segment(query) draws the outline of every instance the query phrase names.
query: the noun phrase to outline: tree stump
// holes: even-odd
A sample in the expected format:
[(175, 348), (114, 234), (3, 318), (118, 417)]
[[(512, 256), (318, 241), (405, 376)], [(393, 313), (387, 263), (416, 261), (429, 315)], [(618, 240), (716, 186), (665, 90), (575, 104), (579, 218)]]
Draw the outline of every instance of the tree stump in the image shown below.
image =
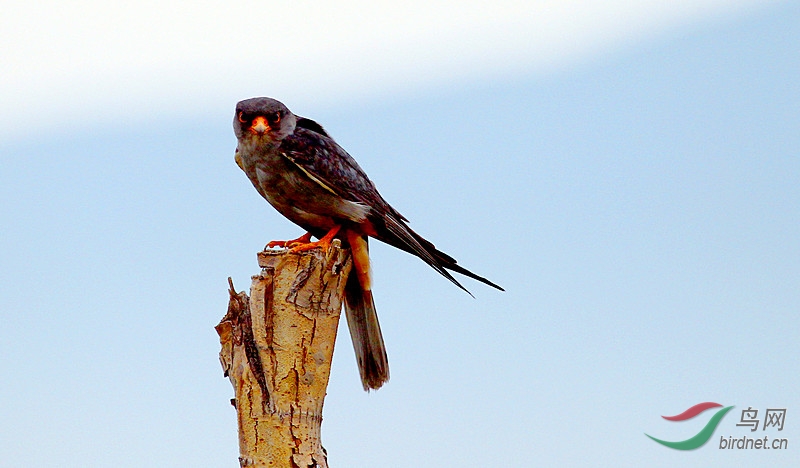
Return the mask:
[(230, 299), (227, 313), (216, 327), (221, 343), (220, 360), (225, 374), (231, 381), (235, 396), (232, 402), (237, 411), (241, 467), (328, 468), (326, 454), (320, 440), (323, 403), (326, 392), (345, 285), (351, 266), (349, 251), (341, 248), (337, 240), (328, 252), (317, 249), (300, 253), (266, 250), (257, 254), (261, 273), (253, 277), (250, 293), (236, 292), (230, 279)]

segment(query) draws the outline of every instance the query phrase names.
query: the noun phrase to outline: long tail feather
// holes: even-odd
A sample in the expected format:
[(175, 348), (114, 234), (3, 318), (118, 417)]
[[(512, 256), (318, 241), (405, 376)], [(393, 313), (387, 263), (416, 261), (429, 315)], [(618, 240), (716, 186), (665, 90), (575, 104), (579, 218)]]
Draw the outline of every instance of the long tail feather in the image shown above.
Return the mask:
[(351, 247), (354, 263), (353, 270), (349, 276), (345, 288), (345, 311), (348, 325), (356, 356), (363, 387), (367, 390), (380, 388), (389, 378), (388, 359), (372, 295), (370, 277), (367, 239), (348, 230), (348, 241)]

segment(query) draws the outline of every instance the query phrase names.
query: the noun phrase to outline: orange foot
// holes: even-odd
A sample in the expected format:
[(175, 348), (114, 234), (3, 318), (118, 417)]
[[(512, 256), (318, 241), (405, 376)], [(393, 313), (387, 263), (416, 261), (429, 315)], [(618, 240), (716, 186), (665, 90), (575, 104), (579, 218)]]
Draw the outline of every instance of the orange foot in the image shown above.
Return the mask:
[[(299, 243), (299, 245), (295, 245), (290, 248), (290, 252), (295, 253), (321, 248), (326, 252), (329, 250), (332, 241), (341, 228), (342, 226), (336, 225), (322, 238), (318, 241), (314, 242)], [(309, 241), (310, 239), (310, 233), (309, 235)]]
[(270, 248), (278, 247), (289, 248), (293, 247), (297, 245), (307, 244), (311, 242), (312, 233), (306, 233), (298, 238), (290, 240), (284, 241), (275, 240), (277, 241), (271, 241), (266, 245), (265, 249)]

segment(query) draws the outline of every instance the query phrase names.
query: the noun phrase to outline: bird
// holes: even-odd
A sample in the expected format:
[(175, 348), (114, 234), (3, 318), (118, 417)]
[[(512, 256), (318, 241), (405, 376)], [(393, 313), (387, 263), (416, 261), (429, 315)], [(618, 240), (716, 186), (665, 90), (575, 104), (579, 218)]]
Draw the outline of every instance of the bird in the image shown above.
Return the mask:
[(390, 205), (380, 194), (363, 169), (316, 121), (295, 115), (280, 101), (265, 96), (238, 101), (232, 123), (237, 141), (235, 162), (245, 173), (259, 194), (264, 198), (282, 215), (307, 232), (297, 239), (268, 242), (267, 248), (281, 247), (296, 252), (319, 248), (328, 249), (335, 238), (350, 248), (355, 274), (350, 274), (346, 281), (344, 293), (344, 308), (364, 391), (376, 390), (389, 380), (388, 360), (372, 293), (372, 271), (370, 266), (368, 241), (371, 237), (416, 256), (461, 289), (472, 295), (449, 271), (456, 272), (502, 291), (503, 287), (458, 265), (455, 259), (440, 250), (409, 227), (407, 219)]

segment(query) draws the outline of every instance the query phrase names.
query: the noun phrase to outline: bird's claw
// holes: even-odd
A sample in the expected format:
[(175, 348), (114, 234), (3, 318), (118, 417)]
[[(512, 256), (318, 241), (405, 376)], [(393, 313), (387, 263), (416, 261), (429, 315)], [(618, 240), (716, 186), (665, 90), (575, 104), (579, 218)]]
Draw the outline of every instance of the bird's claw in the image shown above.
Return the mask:
[(322, 249), (327, 252), (330, 246), (330, 242), (317, 241), (304, 244), (300, 244), (292, 246), (288, 251), (290, 253), (296, 253), (303, 252), (316, 249)]
[(307, 244), (311, 242), (312, 233), (306, 233), (298, 238), (290, 240), (283, 241), (277, 240), (271, 241), (265, 246), (265, 250), (278, 247), (281, 248), (292, 248), (296, 246)]
[(304, 242), (299, 242), (295, 245), (289, 247), (289, 253), (295, 253), (307, 251), (319, 248), (326, 252), (330, 249), (331, 244), (335, 236), (340, 231), (340, 226), (334, 226), (326, 235), (316, 242), (310, 242), (310, 234), (308, 234), (308, 239)]

